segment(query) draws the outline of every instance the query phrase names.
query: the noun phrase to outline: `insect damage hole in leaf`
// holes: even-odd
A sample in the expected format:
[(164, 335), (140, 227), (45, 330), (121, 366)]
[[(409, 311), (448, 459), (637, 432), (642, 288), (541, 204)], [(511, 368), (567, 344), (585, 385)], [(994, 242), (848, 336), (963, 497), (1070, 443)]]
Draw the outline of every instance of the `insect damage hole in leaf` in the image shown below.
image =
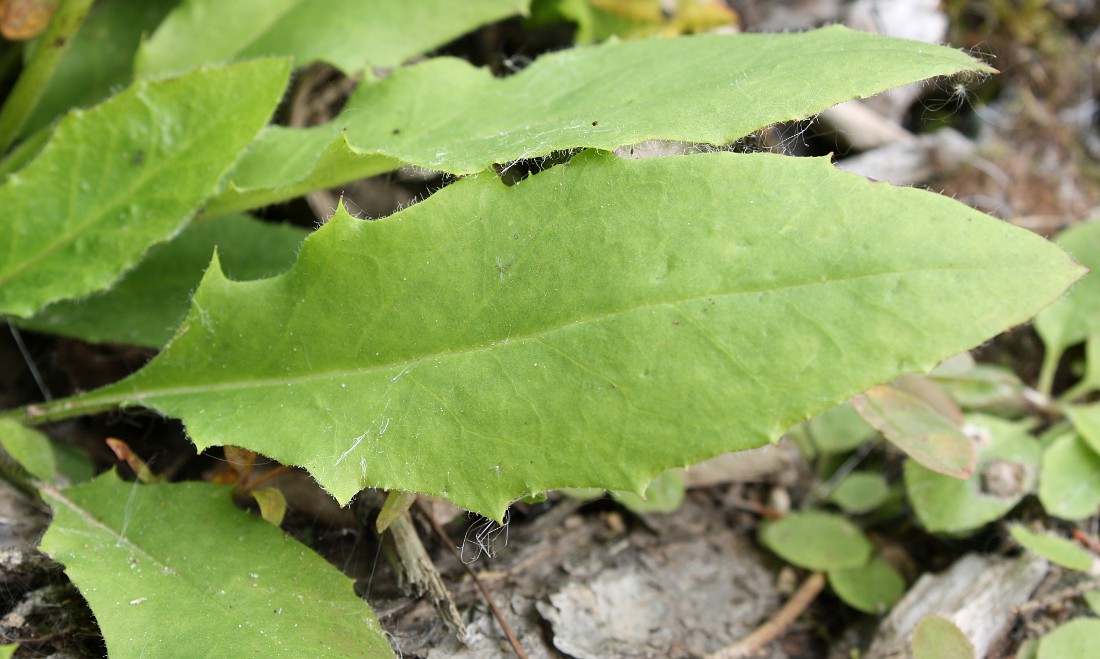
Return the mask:
[[(1081, 271), (1062, 251), (1037, 237), (930, 193), (889, 187), (836, 171), (826, 160), (724, 153), (636, 161), (590, 152), (508, 188), (491, 173), (468, 177), (385, 221), (361, 222), (341, 212), (304, 242), (297, 264), (283, 276), (255, 282), (229, 282), (214, 262), (194, 296), (194, 309), (171, 344), (141, 372), (115, 386), (40, 408), (39, 419), (120, 405), (142, 405), (182, 419), (198, 448), (233, 443), (307, 470), (342, 502), (366, 486), (440, 495), (497, 520), (510, 501), (527, 494), (570, 486), (636, 491), (665, 469), (765, 443), (799, 420), (903, 371), (923, 370), (1029, 317), (1078, 277)], [(495, 257), (516, 254), (502, 286)]]

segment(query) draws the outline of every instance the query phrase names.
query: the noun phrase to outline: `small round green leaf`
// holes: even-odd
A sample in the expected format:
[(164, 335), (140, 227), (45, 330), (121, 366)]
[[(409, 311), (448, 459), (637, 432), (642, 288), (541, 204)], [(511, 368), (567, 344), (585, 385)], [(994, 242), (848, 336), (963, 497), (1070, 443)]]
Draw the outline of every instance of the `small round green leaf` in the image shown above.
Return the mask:
[(790, 514), (783, 519), (762, 524), (758, 539), (762, 544), (785, 560), (797, 566), (813, 570), (836, 570), (857, 568), (866, 564), (871, 554), (872, 545), (859, 528), (842, 516), (816, 511)]
[(1100, 504), (1100, 456), (1075, 434), (1066, 434), (1052, 441), (1043, 452), (1040, 474), (1039, 498), (1047, 512), (1056, 517), (1069, 520), (1078, 520), (1095, 514)]
[(973, 646), (962, 631), (953, 622), (938, 616), (929, 616), (922, 619), (917, 625), (913, 633), (912, 646), (914, 659), (974, 659), (974, 654)]
[(847, 476), (836, 488), (829, 497), (829, 500), (837, 505), (846, 512), (853, 514), (860, 514), (869, 512), (875, 509), (885, 501), (889, 494), (889, 487), (884, 477), (880, 474), (868, 472), (856, 472)]
[(842, 453), (852, 450), (874, 435), (877, 431), (865, 422), (848, 402), (834, 407), (806, 422), (806, 430), (815, 447), (823, 453)]
[(876, 556), (865, 565), (857, 568), (829, 571), (828, 576), (829, 583), (835, 593), (848, 605), (863, 612), (874, 614), (882, 614), (901, 598), (905, 590), (905, 582), (902, 576), (881, 558)]
[(940, 533), (966, 533), (998, 519), (1014, 507), (1025, 495), (1034, 489), (1040, 452), (1039, 443), (1029, 435), (1025, 426), (993, 417), (970, 415), (967, 422), (978, 436), (978, 459), (976, 473), (967, 480), (952, 478), (932, 471), (909, 459), (905, 465), (904, 480), (910, 501), (921, 524), (930, 531)]
[(1061, 659), (1095, 657), (1100, 656), (1100, 620), (1092, 619), (1075, 619), (1059, 627), (1042, 638), (1039, 645), (1038, 659)]
[(1100, 616), (1100, 590), (1094, 590), (1083, 593), (1083, 597), (1086, 603), (1096, 615)]
[(1055, 370), (1065, 349), (1072, 345), (1085, 341), (1088, 335), (1100, 332), (1100, 277), (1095, 273), (1100, 265), (1100, 220), (1073, 225), (1054, 238), (1055, 242), (1071, 252), (1077, 260), (1092, 270), (1090, 274), (1081, 279), (1071, 292), (1046, 308), (1035, 318), (1034, 326), (1046, 348), (1040, 387), (1042, 391), (1049, 392)]
[(1015, 657), (1015, 659), (1037, 659), (1038, 655), (1039, 639), (1029, 639), (1021, 644), (1017, 650)]
[(685, 492), (683, 477), (683, 472), (678, 469), (672, 469), (664, 472), (656, 477), (649, 485), (644, 499), (635, 493), (629, 492), (611, 492), (611, 497), (633, 512), (641, 514), (650, 513), (670, 513), (678, 510), (683, 501)]
[(1057, 564), (1067, 568), (1084, 572), (1090, 569), (1093, 562), (1088, 552), (1070, 541), (1047, 533), (1035, 533), (1020, 525), (1015, 525), (1010, 530), (1012, 537), (1024, 547)]
[(1065, 411), (1068, 418), (1080, 435), (1081, 439), (1095, 452), (1100, 453), (1100, 403), (1080, 406), (1066, 406)]

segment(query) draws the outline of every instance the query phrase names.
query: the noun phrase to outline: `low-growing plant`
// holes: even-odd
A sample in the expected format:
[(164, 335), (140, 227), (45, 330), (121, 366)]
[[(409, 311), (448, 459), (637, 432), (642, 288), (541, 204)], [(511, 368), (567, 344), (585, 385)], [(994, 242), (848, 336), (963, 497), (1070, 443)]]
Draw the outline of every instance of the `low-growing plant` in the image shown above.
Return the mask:
[[(967, 354), (950, 359), (925, 378), (907, 376), (886, 387), (875, 387), (789, 432), (809, 459), (826, 469), (822, 475), (830, 493), (820, 504), (838, 506), (841, 511), (813, 510), (795, 514), (761, 528), (761, 542), (793, 565), (813, 570), (826, 570), (836, 594), (854, 608), (874, 613), (884, 610), (902, 596), (905, 584), (898, 572), (870, 555), (868, 541), (855, 522), (891, 513), (891, 490), (904, 492), (918, 523), (929, 532), (955, 538), (971, 535), (999, 521), (1015, 543), (1081, 576), (1066, 597), (1079, 598), (1095, 613), (1100, 592), (1087, 577), (1100, 571), (1096, 540), (1089, 535), (1089, 522), (1100, 509), (1100, 405), (1093, 395), (1100, 383), (1095, 342), (1100, 323), (1095, 291), (1098, 274), (1090, 271), (1071, 292), (1037, 315), (1034, 327), (1046, 346), (1038, 390), (1031, 389), (1009, 367), (976, 363)], [(1019, 656), (1087, 656), (1100, 626), (1094, 618), (1082, 616), (1025, 645)], [(902, 482), (893, 488), (879, 472), (835, 469), (866, 456), (870, 443), (886, 439), (906, 451)], [(1054, 239), (1092, 269), (1100, 267), (1100, 221), (1072, 225)], [(1022, 519), (1012, 511), (1027, 496), (1036, 496), (1045, 514)], [(1062, 363), (1067, 348), (1085, 343), (1085, 358), (1069, 365)], [(857, 564), (850, 574), (862, 577), (849, 583), (837, 582), (834, 575), (852, 561)], [(825, 535), (824, 524), (833, 543), (808, 546), (801, 539)], [(1060, 365), (1066, 381), (1058, 398), (1050, 397)], [(934, 622), (922, 633), (931, 639), (940, 634)], [(1074, 541), (1063, 536), (1072, 531)]]
[[(366, 487), (437, 495), (499, 521), (512, 500), (558, 488), (597, 488), (644, 494), (647, 484), (668, 468), (771, 442), (799, 421), (907, 372), (923, 371), (1029, 318), (1060, 295), (1083, 271), (1064, 251), (1038, 237), (926, 191), (902, 189), (836, 171), (828, 160), (725, 152), (721, 148), (773, 123), (807, 118), (835, 104), (927, 78), (991, 70), (960, 51), (830, 27), (802, 34), (703, 35), (608, 43), (547, 54), (505, 79), (448, 56), (400, 66), (474, 27), (526, 9), (520, 0), (330, 3), (158, 2), (135, 14), (118, 0), (62, 0), (0, 111), (0, 209), (0, 309), (15, 325), (93, 341), (111, 341), (157, 348), (157, 357), (132, 376), (102, 389), (9, 411), (0, 420), (0, 442), (30, 472), (55, 515), (40, 547), (61, 564), (91, 605), (113, 656), (190, 654), (385, 655), (391, 650), (373, 614), (338, 571), (275, 527), (232, 506), (228, 486), (206, 483), (130, 484), (112, 472), (73, 486), (79, 467), (30, 426), (97, 412), (144, 407), (181, 420), (196, 447), (236, 446), (306, 470), (342, 504)], [(354, 219), (343, 208), (310, 235), (238, 213), (406, 165), (444, 171), (460, 180), (379, 222)], [(269, 124), (293, 71), (319, 61), (364, 77), (338, 118), (320, 127), (298, 128)], [(885, 573), (868, 550), (821, 566), (840, 595), (860, 591), (862, 567)], [(717, 146), (716, 152), (639, 160), (619, 158), (610, 151), (651, 139)], [(553, 154), (562, 162), (508, 186), (492, 167)], [(921, 464), (960, 477), (974, 471), (976, 457), (936, 451)], [(862, 413), (910, 402), (890, 388), (866, 393)], [(866, 611), (893, 597), (892, 592), (859, 598)], [(761, 532), (766, 542), (785, 532), (781, 521)]]

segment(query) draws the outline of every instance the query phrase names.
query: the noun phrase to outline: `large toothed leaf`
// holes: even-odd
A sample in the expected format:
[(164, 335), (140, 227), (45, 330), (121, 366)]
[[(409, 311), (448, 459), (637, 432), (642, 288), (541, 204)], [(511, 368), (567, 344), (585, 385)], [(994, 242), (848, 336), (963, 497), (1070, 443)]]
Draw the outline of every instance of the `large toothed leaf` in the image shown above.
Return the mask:
[(51, 301), (81, 296), (105, 288), (136, 263), (150, 246), (178, 232), (206, 197), (214, 191), (221, 177), (268, 119), (282, 93), (289, 71), (288, 61), (270, 59), (199, 71), (180, 78), (151, 82), (141, 82), (91, 110), (72, 113), (62, 120), (37, 158), (0, 184), (0, 313), (27, 317)]
[(836, 26), (802, 34), (708, 35), (618, 43), (568, 50), (544, 56), (516, 75), (501, 79), (458, 59), (438, 58), (394, 73), (384, 80), (363, 82), (340, 117), (325, 126), (308, 129), (271, 129), (234, 172), (233, 186), (211, 204), (211, 213), (240, 210), (391, 169), (404, 163), (460, 174), (476, 172), (496, 163), (545, 155), (557, 150), (585, 147), (611, 149), (652, 139), (677, 140), (725, 145), (771, 123), (806, 118), (838, 103), (930, 77), (988, 68), (959, 51), (917, 42), (889, 39)]
[(85, 597), (97, 619), (111, 657), (377, 657), (393, 655), (373, 612), (354, 592), (353, 583), (322, 558), (273, 525), (234, 507), (228, 487), (196, 482), (145, 486), (124, 482), (112, 471), (89, 483), (61, 491), (43, 487), (43, 495), (53, 509), (53, 520), (39, 548), (64, 566), (67, 574)]
[(395, 216), (372, 223), (340, 213), (305, 241), (297, 264), (284, 276), (256, 282), (230, 283), (213, 264), (179, 333), (152, 364), (128, 380), (78, 399), (55, 402), (31, 411), (38, 419), (125, 404), (144, 405), (182, 419), (197, 445), (237, 444), (306, 469), (342, 502), (366, 485), (442, 495), (465, 507), (499, 518), (510, 500), (528, 493), (569, 486), (637, 491), (666, 468), (764, 444), (795, 422), (901, 372), (925, 369), (1028, 318), (1078, 277), (1082, 269), (1051, 243), (928, 192), (894, 188), (836, 171), (827, 160), (721, 153), (632, 161), (588, 152), (509, 188), (488, 173), (462, 180)]
[(292, 226), (266, 223), (241, 214), (190, 224), (170, 241), (150, 249), (139, 265), (124, 275), (111, 289), (77, 300), (66, 300), (49, 305), (31, 318), (19, 321), (19, 325), (30, 329), (73, 337), (92, 342), (111, 342), (159, 348), (169, 340), (187, 313), (191, 294), (198, 284), (216, 246), (226, 275), (235, 280), (260, 279), (288, 269), (296, 257), (298, 246), (309, 232)]
[(141, 75), (179, 72), (203, 64), (257, 56), (291, 55), (300, 67), (316, 61), (327, 61), (351, 75), (367, 66), (394, 67), (413, 56), (439, 46), (481, 25), (525, 11), (530, 0), (376, 0), (366, 3), (356, 0), (233, 0), (184, 0), (139, 51), (135, 66)]

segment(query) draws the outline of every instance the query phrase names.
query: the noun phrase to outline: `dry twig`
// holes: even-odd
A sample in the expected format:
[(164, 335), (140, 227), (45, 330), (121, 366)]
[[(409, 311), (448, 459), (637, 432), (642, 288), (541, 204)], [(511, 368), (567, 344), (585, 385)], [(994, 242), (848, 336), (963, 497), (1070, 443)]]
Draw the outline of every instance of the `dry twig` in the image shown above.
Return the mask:
[(731, 659), (751, 656), (775, 639), (789, 626), (790, 626), (818, 595), (825, 585), (825, 575), (821, 572), (815, 572), (809, 576), (792, 596), (772, 617), (743, 639), (714, 653), (708, 655), (707, 659)]
[(490, 592), (470, 565), (463, 560), (455, 544), (440, 524), (435, 520), (422, 502), (416, 501), (416, 508), (451, 552), (454, 557), (462, 564), (480, 591), (489, 606), (494, 617), (497, 621), (508, 640), (518, 659), (528, 659), (528, 656), (498, 607)]

